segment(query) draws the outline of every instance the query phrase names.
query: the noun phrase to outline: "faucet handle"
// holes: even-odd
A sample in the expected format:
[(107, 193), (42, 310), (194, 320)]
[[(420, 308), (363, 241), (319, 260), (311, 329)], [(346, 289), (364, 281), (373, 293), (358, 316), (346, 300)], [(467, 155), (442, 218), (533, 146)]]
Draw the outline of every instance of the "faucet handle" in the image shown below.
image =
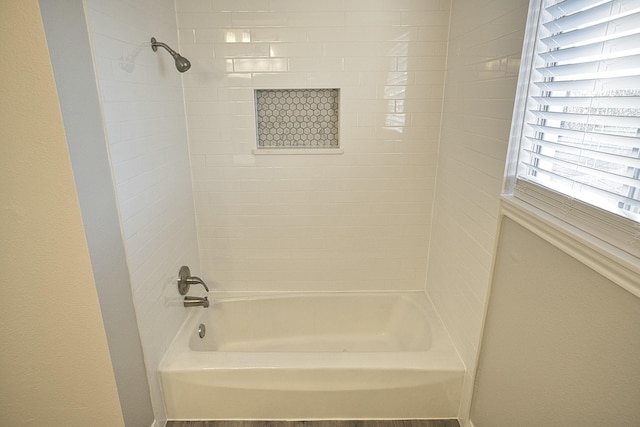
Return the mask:
[(205, 288), (206, 292), (209, 292), (209, 289), (202, 279), (196, 276), (192, 276), (187, 279), (187, 282), (189, 285), (200, 284)]
[(200, 284), (204, 287), (207, 292), (210, 292), (207, 286), (202, 279), (196, 276), (191, 276), (190, 270), (188, 266), (182, 266), (179, 271), (178, 288), (180, 295), (186, 295), (189, 290), (190, 285), (196, 284)]

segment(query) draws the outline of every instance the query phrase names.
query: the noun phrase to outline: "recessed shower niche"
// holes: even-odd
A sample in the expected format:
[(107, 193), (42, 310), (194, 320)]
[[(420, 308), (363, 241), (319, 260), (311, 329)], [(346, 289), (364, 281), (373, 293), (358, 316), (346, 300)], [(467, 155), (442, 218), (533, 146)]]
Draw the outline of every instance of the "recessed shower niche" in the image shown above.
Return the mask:
[(339, 149), (339, 89), (326, 89), (255, 89), (256, 122), (257, 136), (257, 149)]

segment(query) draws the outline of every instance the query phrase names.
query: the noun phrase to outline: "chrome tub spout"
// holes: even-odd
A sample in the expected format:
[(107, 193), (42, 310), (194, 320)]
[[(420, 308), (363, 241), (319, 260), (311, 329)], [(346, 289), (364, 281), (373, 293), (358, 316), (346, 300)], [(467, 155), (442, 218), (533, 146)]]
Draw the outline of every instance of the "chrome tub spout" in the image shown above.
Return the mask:
[(208, 308), (210, 304), (207, 296), (203, 297), (185, 296), (184, 299), (184, 306), (187, 307), (196, 307), (200, 306), (204, 308)]

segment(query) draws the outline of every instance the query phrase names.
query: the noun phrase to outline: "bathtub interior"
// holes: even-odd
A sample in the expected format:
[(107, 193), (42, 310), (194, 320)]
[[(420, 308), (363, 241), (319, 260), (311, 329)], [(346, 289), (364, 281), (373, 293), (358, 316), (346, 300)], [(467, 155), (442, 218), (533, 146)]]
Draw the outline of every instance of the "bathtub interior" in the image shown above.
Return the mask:
[[(258, 299), (232, 298), (220, 303), (216, 303), (200, 317), (208, 332), (203, 338), (191, 333), (190, 348), (195, 351), (238, 352), (405, 352), (428, 351), (431, 345), (431, 325), (424, 321), (425, 313), (414, 301), (399, 295), (350, 295), (337, 297), (330, 295), (296, 295), (264, 296)], [(309, 304), (309, 298), (313, 298), (313, 304)]]

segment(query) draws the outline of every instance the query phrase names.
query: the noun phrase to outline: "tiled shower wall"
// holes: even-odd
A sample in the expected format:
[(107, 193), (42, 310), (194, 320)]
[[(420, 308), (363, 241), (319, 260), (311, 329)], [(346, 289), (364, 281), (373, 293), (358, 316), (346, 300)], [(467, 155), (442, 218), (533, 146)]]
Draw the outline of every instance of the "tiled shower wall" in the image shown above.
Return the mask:
[[(450, 0), (334, 0), (314, 1), (284, 0), (176, 0), (181, 53), (192, 61), (193, 68), (183, 76), (203, 277), (217, 289), (232, 291), (424, 290), (443, 92)], [(254, 88), (340, 88), (340, 143), (343, 154), (256, 155)]]
[(152, 401), (156, 420), (161, 426), (165, 417), (156, 371), (158, 363), (188, 312), (181, 304), (175, 281), (181, 264), (190, 264), (195, 274), (199, 273), (199, 263), (181, 79), (173, 64), (173, 59), (163, 50), (154, 53), (150, 47), (150, 36), (177, 48), (177, 32), (173, 0), (143, 2), (132, 0), (89, 0), (85, 3), (88, 10), (89, 28), (102, 101), (110, 154), (135, 307), (150, 385)]
[(432, 239), (427, 282), (427, 290), (449, 330), (467, 367), (466, 388), (461, 416), (467, 414), (478, 349), (494, 251), (501, 188), (528, 4), (527, 0), (455, 0), (452, 10), (442, 130), (435, 202)]

